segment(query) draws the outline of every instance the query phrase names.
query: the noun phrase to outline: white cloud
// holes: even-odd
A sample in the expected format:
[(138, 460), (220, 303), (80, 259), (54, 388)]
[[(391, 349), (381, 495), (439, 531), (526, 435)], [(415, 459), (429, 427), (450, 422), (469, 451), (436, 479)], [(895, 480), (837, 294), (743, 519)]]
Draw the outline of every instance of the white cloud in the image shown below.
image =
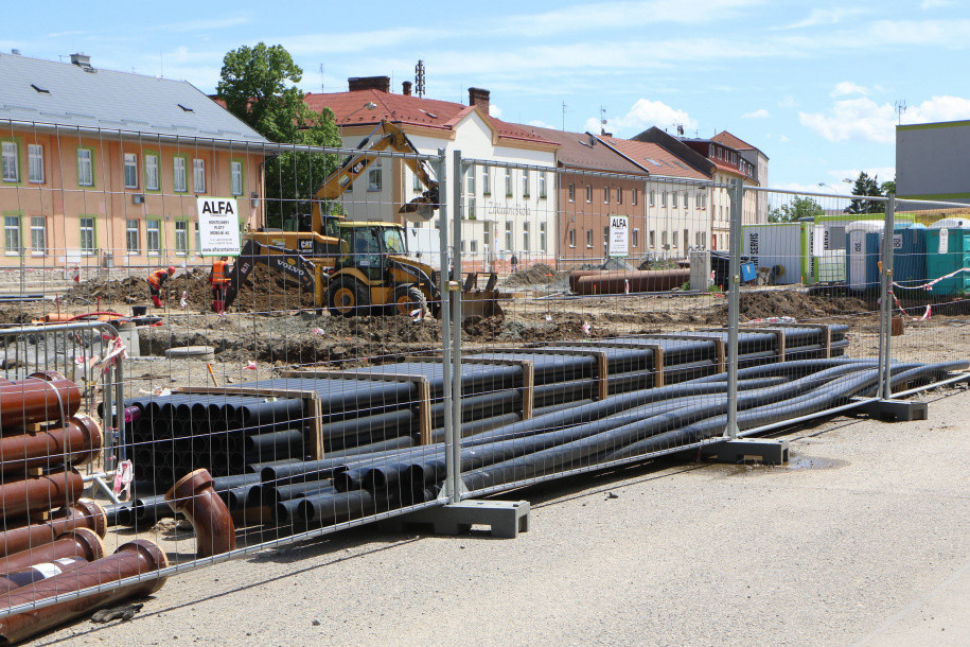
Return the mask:
[(867, 10), (860, 8), (847, 8), (837, 7), (828, 9), (814, 9), (806, 19), (790, 25), (780, 28), (783, 29), (798, 29), (823, 25), (832, 25), (840, 23), (843, 19), (864, 13)]
[(601, 120), (597, 118), (590, 118), (585, 121), (584, 127), (584, 132), (587, 132), (595, 134), (599, 134), (602, 128), (606, 128), (601, 124)]
[(498, 119), (501, 119), (502, 115), (502, 109), (498, 106), (490, 102), (489, 107), (489, 115)]
[[(865, 168), (855, 168), (839, 170), (832, 170), (827, 173), (834, 179), (829, 183), (837, 185), (841, 184), (845, 188), (846, 192), (850, 192), (855, 181), (859, 176), (861, 172), (865, 172), (869, 177), (877, 177), (880, 183), (895, 179), (895, 167), (867, 167)], [(844, 181), (849, 179), (849, 183)]]
[[(800, 122), (826, 139), (833, 142), (850, 141), (888, 143), (895, 143), (895, 127), (899, 120), (895, 107), (889, 103), (880, 105), (866, 97), (837, 101), (826, 113), (799, 113)], [(958, 120), (970, 118), (970, 99), (951, 96), (938, 96), (908, 108), (903, 115), (903, 121), (908, 124)]]
[(868, 91), (866, 88), (849, 81), (845, 81), (837, 84), (830, 95), (832, 97), (845, 96), (854, 94), (867, 95)]
[(766, 109), (762, 108), (749, 113), (743, 114), (741, 118), (748, 119), (757, 119), (766, 118), (770, 117), (770, 112)]
[(952, 0), (922, 0), (920, 7), (923, 10), (948, 6), (953, 4)]
[(541, 120), (532, 120), (526, 123), (528, 125), (541, 128), (552, 129), (556, 129), (556, 127)]
[(786, 108), (793, 108), (798, 107), (798, 104), (792, 95), (787, 95), (778, 102), (779, 107)]
[[(697, 129), (697, 122), (685, 111), (676, 109), (662, 102), (639, 99), (626, 115), (608, 120), (607, 130), (617, 132), (621, 130), (632, 131), (636, 134), (652, 126), (670, 129), (678, 124), (682, 125), (687, 129)], [(599, 120), (590, 120), (586, 122), (588, 129), (591, 122), (595, 122), (593, 127), (598, 129)]]
[(780, 137), (779, 135), (779, 140), (781, 143), (785, 143), (789, 141), (789, 137), (785, 135), (781, 135)]

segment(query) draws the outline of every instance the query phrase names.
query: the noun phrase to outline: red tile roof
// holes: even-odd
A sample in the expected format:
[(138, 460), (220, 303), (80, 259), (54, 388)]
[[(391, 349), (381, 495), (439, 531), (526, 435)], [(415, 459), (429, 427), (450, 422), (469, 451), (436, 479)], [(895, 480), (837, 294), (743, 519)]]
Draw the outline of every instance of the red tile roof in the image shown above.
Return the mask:
[(723, 131), (712, 137), (712, 141), (725, 145), (738, 151), (743, 150), (758, 150), (757, 148), (743, 141), (727, 131)]
[(530, 126), (522, 126), (540, 137), (560, 144), (557, 156), (559, 163), (567, 168), (646, 176), (649, 173), (608, 146), (603, 145), (597, 138), (585, 133), (577, 133)]
[[(372, 89), (335, 93), (305, 93), (305, 103), (316, 112), (328, 107), (334, 112), (337, 125), (342, 126), (378, 124), (384, 119), (395, 123), (447, 130), (451, 130), (475, 108), (461, 104), (424, 98), (412, 95), (394, 94)], [(485, 119), (491, 123), (500, 138), (535, 143), (554, 144), (520, 127), (486, 115)]]
[(658, 144), (631, 140), (627, 140), (604, 136), (599, 139), (608, 143), (621, 153), (629, 158), (655, 176), (668, 176), (701, 180), (710, 178), (687, 164)]

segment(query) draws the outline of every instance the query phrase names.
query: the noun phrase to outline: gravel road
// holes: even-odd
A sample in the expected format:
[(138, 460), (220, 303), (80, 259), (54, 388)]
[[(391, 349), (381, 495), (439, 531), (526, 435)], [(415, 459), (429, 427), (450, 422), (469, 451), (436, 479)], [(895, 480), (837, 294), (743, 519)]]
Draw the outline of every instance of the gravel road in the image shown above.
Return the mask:
[(84, 622), (42, 637), (37, 643), (165, 645), (194, 642), (209, 645), (726, 645), (966, 645), (970, 639), (970, 455), (958, 448), (970, 446), (969, 392), (949, 391), (931, 396), (929, 421), (893, 424), (843, 418), (793, 433), (793, 460), (788, 467), (770, 468), (670, 462), (532, 488), (515, 494), (532, 502), (531, 530), (515, 540), (499, 540), (480, 534), (456, 538), (380, 533), (366, 526), (322, 540), (196, 571), (171, 579), (132, 621), (104, 626)]

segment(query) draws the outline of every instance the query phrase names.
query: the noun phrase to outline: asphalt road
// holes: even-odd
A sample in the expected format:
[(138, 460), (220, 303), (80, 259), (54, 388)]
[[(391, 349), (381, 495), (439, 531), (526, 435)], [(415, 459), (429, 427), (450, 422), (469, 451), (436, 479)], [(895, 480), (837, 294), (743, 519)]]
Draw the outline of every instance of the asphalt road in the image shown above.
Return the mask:
[(794, 458), (789, 466), (774, 468), (673, 463), (649, 466), (517, 492), (533, 503), (530, 531), (515, 540), (498, 540), (479, 534), (457, 538), (381, 533), (366, 527), (318, 541), (192, 572), (170, 580), (132, 621), (104, 626), (84, 622), (44, 636), (37, 644), (76, 644), (339, 645), (970, 645), (970, 459), (970, 393), (949, 391), (947, 397), (931, 396), (929, 421), (893, 424), (843, 418), (792, 433)]

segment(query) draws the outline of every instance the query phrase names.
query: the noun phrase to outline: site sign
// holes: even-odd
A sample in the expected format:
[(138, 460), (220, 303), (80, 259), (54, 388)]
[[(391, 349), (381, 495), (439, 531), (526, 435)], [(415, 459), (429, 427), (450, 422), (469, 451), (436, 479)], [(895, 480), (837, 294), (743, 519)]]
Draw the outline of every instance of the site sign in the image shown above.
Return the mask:
[(610, 257), (624, 258), (628, 256), (629, 252), (629, 235), (628, 216), (610, 216), (609, 239), (608, 249)]
[(240, 237), (237, 200), (230, 198), (198, 197), (197, 202), (197, 209), (200, 237), (200, 247), (199, 251), (202, 256), (229, 256), (238, 257), (240, 253)]

